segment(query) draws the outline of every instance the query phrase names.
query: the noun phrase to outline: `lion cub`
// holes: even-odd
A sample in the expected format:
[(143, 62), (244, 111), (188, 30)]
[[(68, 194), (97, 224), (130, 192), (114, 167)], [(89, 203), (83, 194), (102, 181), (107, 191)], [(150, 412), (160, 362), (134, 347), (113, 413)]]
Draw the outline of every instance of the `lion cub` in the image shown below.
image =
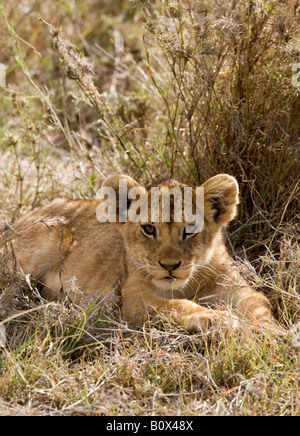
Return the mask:
[[(175, 205), (171, 202), (170, 222), (152, 221), (150, 216), (142, 221), (121, 220), (120, 216), (124, 211), (117, 210), (117, 219), (113, 222), (100, 222), (97, 214), (101, 203), (96, 200), (73, 200), (59, 199), (46, 206), (32, 212), (15, 223), (14, 227), (15, 233), (9, 236), (17, 262), (24, 274), (29, 274), (43, 285), (42, 295), (48, 299), (56, 299), (66, 291), (76, 303), (84, 305), (99, 296), (108, 295), (117, 284), (121, 283), (122, 313), (125, 320), (134, 325), (140, 325), (147, 320), (149, 315), (159, 313), (169, 314), (188, 329), (205, 329), (212, 322), (227, 316), (226, 310), (216, 310), (214, 305), (224, 303), (231, 305), (239, 313), (254, 323), (267, 324), (271, 319), (269, 302), (263, 295), (250, 288), (233, 266), (222, 237), (222, 228), (235, 217), (238, 200), (238, 185), (234, 177), (221, 173), (202, 184), (204, 195), (204, 226), (200, 232), (190, 232), (190, 224), (184, 220), (177, 222), (174, 211)], [(128, 189), (139, 188), (147, 196), (150, 205), (151, 189), (145, 189), (134, 180), (124, 175), (114, 175), (104, 181), (103, 187), (113, 189), (118, 200), (120, 181), (126, 181)], [(183, 191), (186, 186), (168, 178), (154, 186), (170, 190), (175, 187)], [(70, 283), (75, 277), (78, 292), (70, 291)], [(128, 211), (132, 206), (132, 200), (128, 198), (126, 204)], [(193, 206), (195, 211), (195, 198), (193, 194)]]

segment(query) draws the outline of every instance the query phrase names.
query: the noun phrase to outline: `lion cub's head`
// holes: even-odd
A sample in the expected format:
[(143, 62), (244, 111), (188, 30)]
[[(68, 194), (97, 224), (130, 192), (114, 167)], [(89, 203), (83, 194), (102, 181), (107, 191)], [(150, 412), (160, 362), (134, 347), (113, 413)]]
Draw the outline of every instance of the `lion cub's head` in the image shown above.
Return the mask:
[[(174, 193), (182, 194), (182, 205), (186, 204), (184, 200), (187, 186), (170, 179), (163, 180), (157, 184), (147, 188), (143, 187), (130, 177), (123, 175), (114, 175), (105, 180), (102, 186), (108, 193), (111, 188), (116, 195), (112, 206), (116, 207), (116, 219), (110, 220), (116, 222), (123, 235), (127, 252), (127, 256), (134, 263), (136, 270), (140, 272), (157, 286), (163, 289), (179, 289), (186, 285), (197, 269), (209, 263), (213, 254), (213, 249), (221, 228), (234, 218), (238, 201), (238, 184), (234, 177), (224, 174), (220, 174), (210, 179), (201, 186), (203, 198), (202, 203), (203, 225), (200, 231), (194, 232), (195, 222), (187, 221), (185, 214), (181, 211), (182, 219), (178, 219), (178, 205), (175, 201), (173, 195), (169, 195), (170, 202), (168, 219), (163, 219), (162, 208), (162, 198), (161, 194), (157, 204), (153, 200), (154, 192), (158, 192), (150, 188), (159, 188), (160, 192), (172, 191)], [(192, 212), (196, 215), (198, 209), (196, 191), (191, 189)], [(128, 194), (126, 198), (119, 190), (122, 183), (126, 185)], [(139, 213), (139, 218), (134, 220), (130, 219), (134, 210)], [(155, 204), (158, 208), (158, 214), (152, 213)], [(147, 213), (141, 213), (144, 206), (148, 206)]]

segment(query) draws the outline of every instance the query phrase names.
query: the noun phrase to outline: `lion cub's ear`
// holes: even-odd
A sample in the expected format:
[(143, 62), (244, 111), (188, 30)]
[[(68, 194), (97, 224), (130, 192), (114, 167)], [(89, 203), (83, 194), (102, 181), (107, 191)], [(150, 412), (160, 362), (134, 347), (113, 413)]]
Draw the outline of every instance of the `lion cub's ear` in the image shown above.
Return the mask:
[(235, 178), (226, 174), (220, 174), (211, 178), (202, 185), (204, 189), (204, 196), (205, 206), (204, 215), (206, 220), (221, 225), (223, 225), (229, 222), (235, 217), (237, 208), (239, 191), (238, 184)]
[(127, 214), (132, 202), (136, 195), (140, 196), (146, 193), (146, 190), (140, 184), (130, 177), (122, 174), (120, 175), (116, 174), (105, 179), (99, 192), (100, 200), (100, 205), (97, 212), (97, 217), (99, 221), (104, 222), (107, 220), (111, 222), (127, 222)]
[(134, 187), (141, 187), (141, 185), (132, 178), (126, 175), (122, 174), (115, 174), (111, 176), (110, 176), (103, 181), (102, 186), (103, 187), (110, 187), (114, 189), (116, 193), (119, 192), (120, 182), (121, 181), (126, 181), (127, 187), (128, 191), (129, 190)]

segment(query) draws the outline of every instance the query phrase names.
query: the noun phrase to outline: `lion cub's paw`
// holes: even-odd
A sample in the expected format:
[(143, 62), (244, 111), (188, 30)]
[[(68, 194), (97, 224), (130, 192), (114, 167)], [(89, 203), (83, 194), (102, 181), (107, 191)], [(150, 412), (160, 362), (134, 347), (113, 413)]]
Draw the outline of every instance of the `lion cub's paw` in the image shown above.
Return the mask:
[(184, 321), (183, 326), (189, 331), (193, 330), (197, 330), (203, 333), (207, 333), (218, 327), (228, 329), (234, 329), (238, 328), (240, 324), (237, 318), (230, 315), (228, 311), (222, 310), (217, 310), (215, 311), (211, 311), (208, 313), (195, 313), (187, 316)]

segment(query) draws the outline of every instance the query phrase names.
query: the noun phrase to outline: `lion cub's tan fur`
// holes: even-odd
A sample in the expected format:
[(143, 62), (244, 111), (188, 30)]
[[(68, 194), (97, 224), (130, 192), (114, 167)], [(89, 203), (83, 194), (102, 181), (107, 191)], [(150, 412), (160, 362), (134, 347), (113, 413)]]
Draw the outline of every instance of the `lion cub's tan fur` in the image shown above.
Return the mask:
[[(267, 323), (271, 318), (268, 300), (261, 294), (250, 288), (242, 279), (234, 267), (223, 242), (222, 228), (235, 217), (238, 200), (238, 185), (234, 178), (224, 173), (210, 179), (203, 185), (205, 194), (205, 224), (202, 232), (186, 240), (182, 236), (186, 223), (156, 223), (156, 238), (150, 238), (141, 230), (141, 223), (100, 223), (96, 217), (99, 201), (75, 201), (60, 199), (25, 216), (14, 224), (15, 233), (10, 239), (18, 263), (22, 271), (38, 279), (44, 286), (43, 295), (50, 299), (59, 298), (61, 293), (70, 289), (70, 282), (76, 278), (76, 285), (80, 292), (70, 291), (70, 297), (83, 305), (100, 295), (108, 294), (119, 282), (121, 285), (123, 318), (132, 324), (140, 325), (148, 318), (149, 314), (159, 312), (169, 313), (188, 329), (205, 328), (208, 322), (220, 319), (226, 312), (205, 306), (201, 303), (218, 304), (225, 302), (231, 305), (240, 313), (256, 323)], [(126, 178), (129, 189), (140, 185), (128, 176), (116, 176), (107, 179), (103, 185), (118, 189), (119, 178)], [(180, 183), (167, 179), (158, 185), (170, 188), (174, 186), (184, 187)], [(166, 278), (169, 274), (162, 265), (177, 265), (172, 274), (175, 279)]]

